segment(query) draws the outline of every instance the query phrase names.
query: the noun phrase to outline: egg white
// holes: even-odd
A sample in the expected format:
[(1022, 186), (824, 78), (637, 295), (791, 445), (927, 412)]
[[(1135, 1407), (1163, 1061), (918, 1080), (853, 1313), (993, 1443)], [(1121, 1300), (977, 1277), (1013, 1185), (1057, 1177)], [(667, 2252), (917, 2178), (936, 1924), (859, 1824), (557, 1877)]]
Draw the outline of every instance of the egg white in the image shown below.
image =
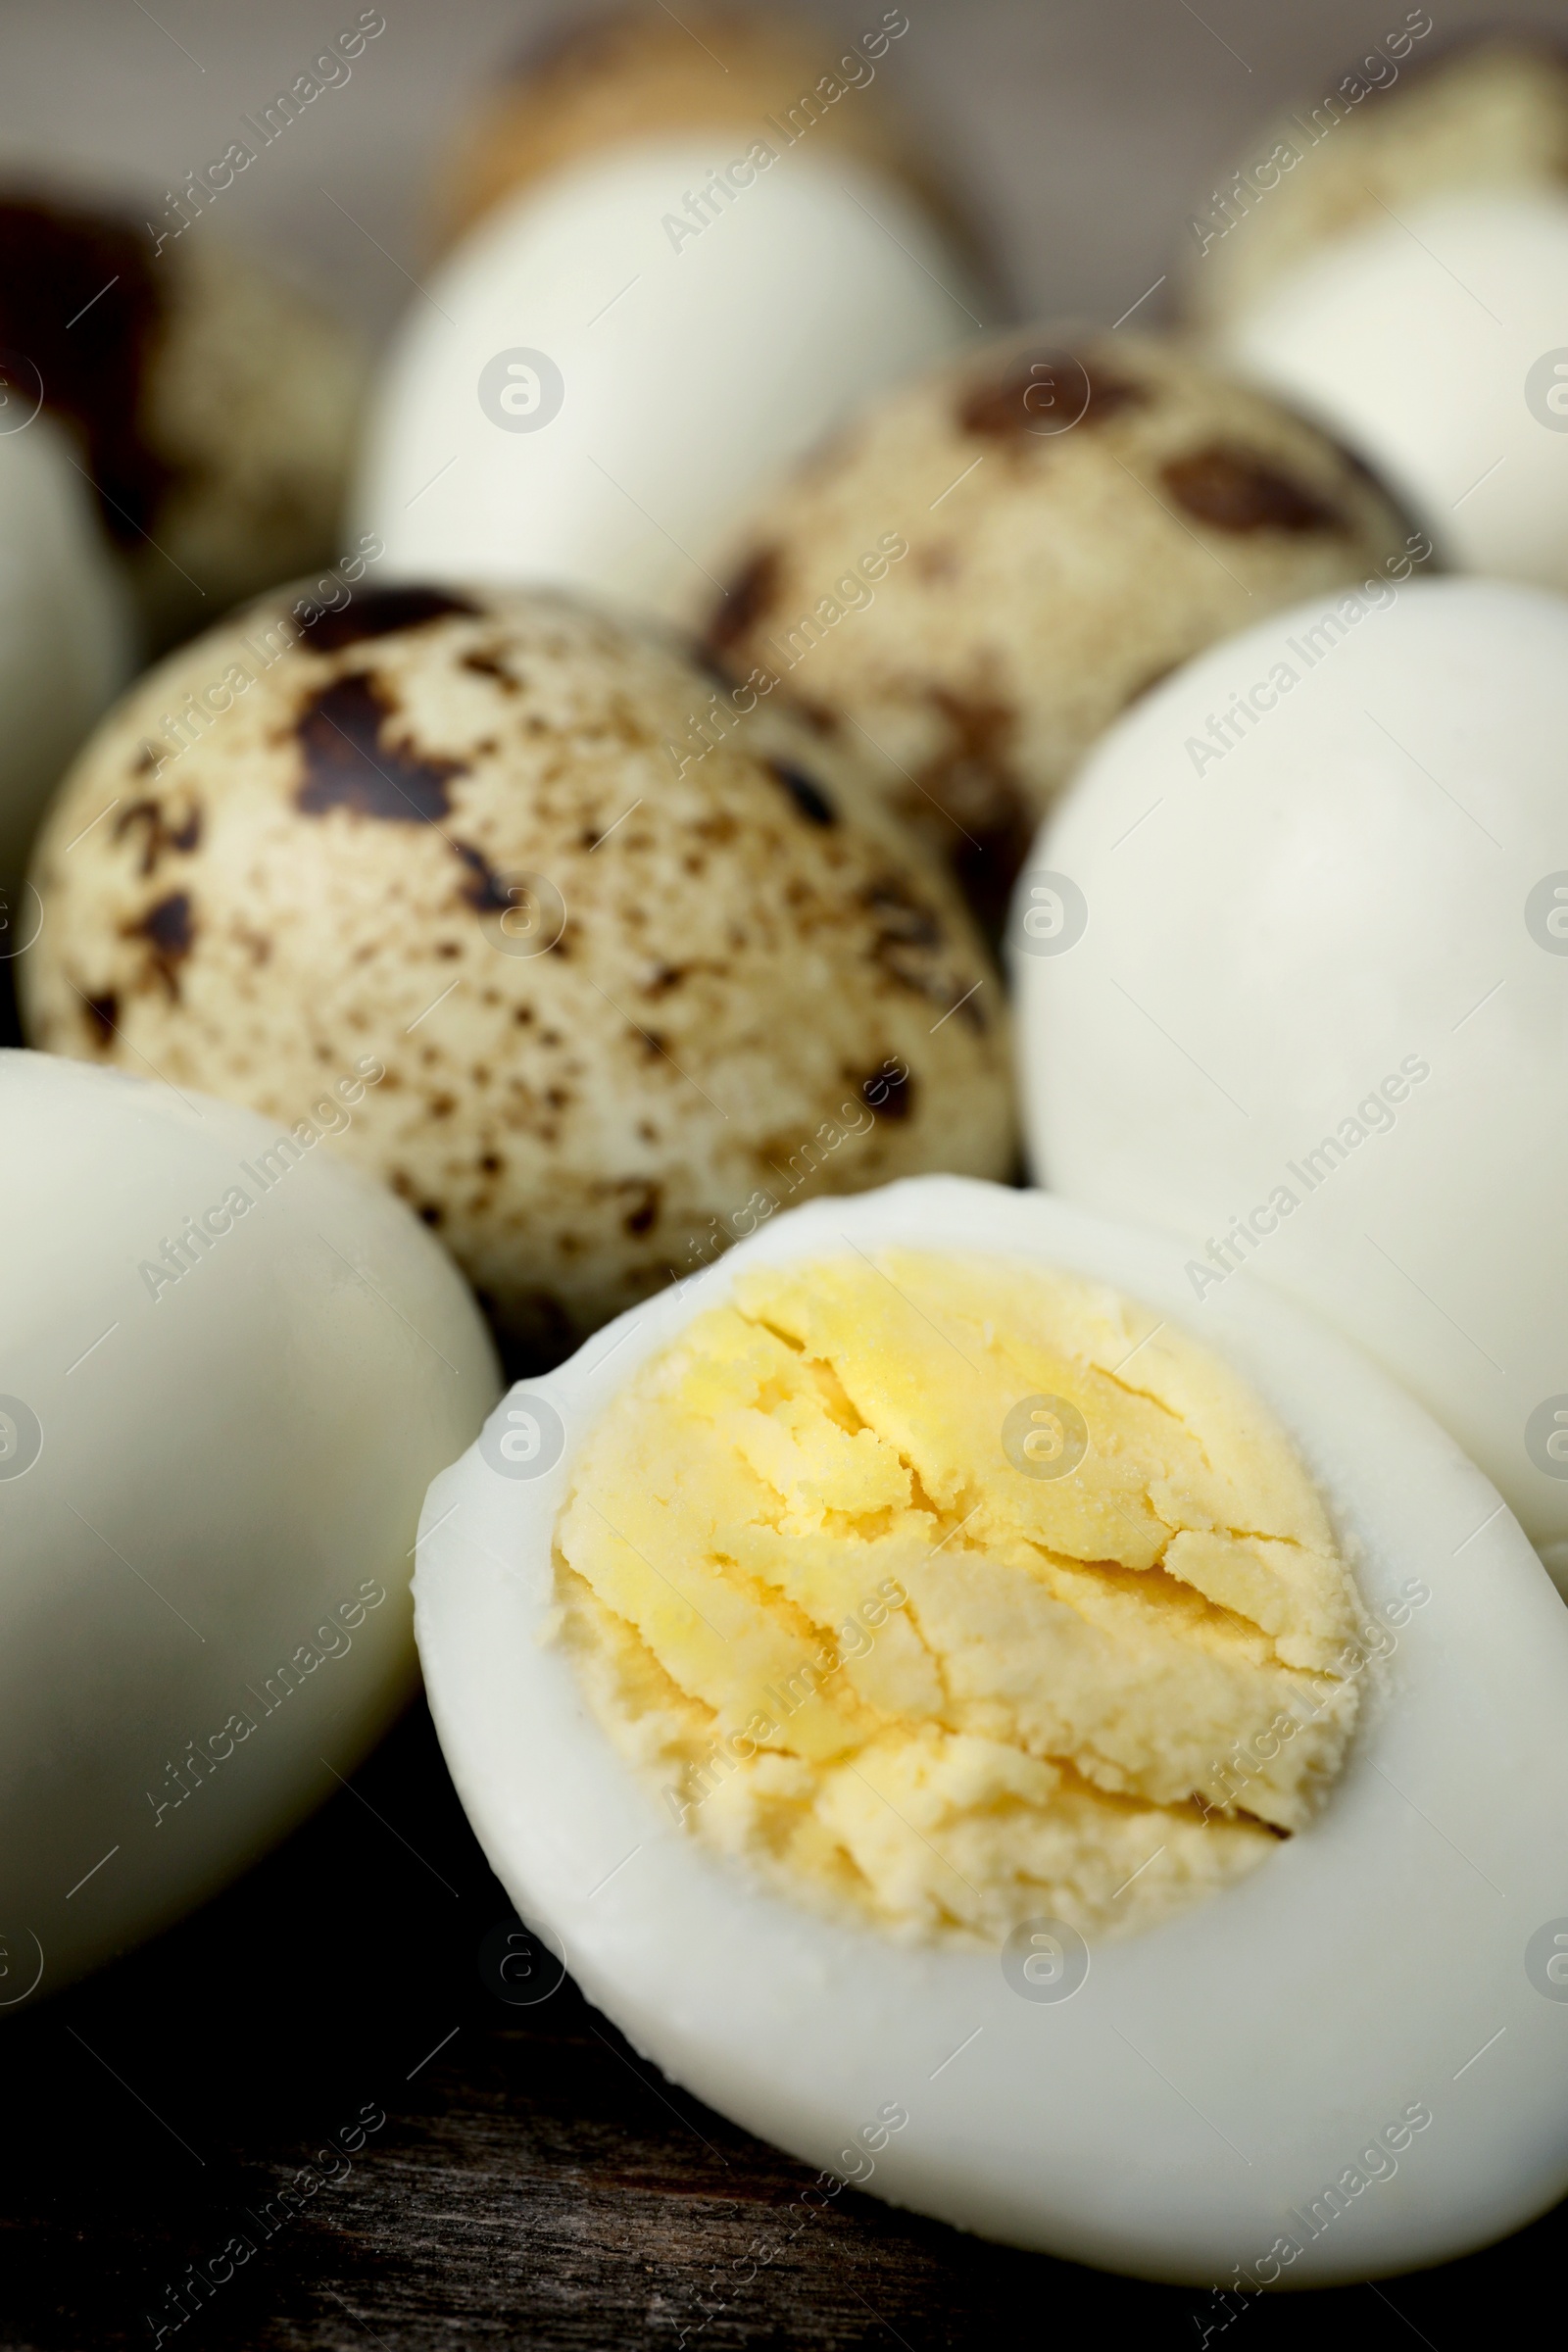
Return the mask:
[(1568, 350), (1568, 197), (1546, 188), (1526, 193), (1463, 190), (1411, 207), (1397, 220), (1389, 214), (1310, 254), (1230, 321), (1219, 338), (1219, 356), (1344, 436), (1401, 493), (1454, 562), (1466, 568), (1545, 586), (1568, 588), (1568, 416), (1539, 403), (1568, 382), (1545, 366), (1538, 388), (1531, 371), (1554, 350)]
[[(1458, 2253), (1526, 2221), (1568, 2185), (1568, 2013), (1526, 1978), (1527, 1938), (1568, 1906), (1568, 1614), (1489, 1483), (1402, 1393), (1341, 1342), (1255, 1287), (1195, 1313), (1178, 1246), (1035, 1194), (931, 1176), (784, 1214), (700, 1277), (618, 1319), (556, 1373), (514, 1391), (490, 1421), (492, 1448), (510, 1408), (543, 1397), (566, 1432), (561, 1458), (539, 1477), (500, 1476), (476, 1445), (430, 1488), (416, 1577), (416, 1633), (442, 1745), (474, 1830), (523, 1919), (559, 1940), (582, 1988), (666, 2074), (747, 2128), (874, 2193), (1000, 2239), (1158, 2278), (1227, 2282), (1236, 2265), (1266, 2284), (1268, 2249), (1294, 2228), (1301, 2248), (1273, 2274), (1290, 2284), (1367, 2277)], [(1231, 1359), (1283, 1422), (1326, 1496), (1374, 1621), (1401, 1614), (1408, 1579), (1431, 1590), (1396, 1631), (1344, 1774), (1319, 1821), (1237, 1886), (1146, 1936), (1093, 1950), (1087, 1982), (1060, 2004), (1020, 1998), (994, 1955), (905, 1946), (792, 1904), (678, 1829), (590, 1715), (568, 1655), (553, 1642), (552, 1530), (584, 1431), (639, 1364), (725, 1293), (737, 1267), (894, 1245), (995, 1251), (1110, 1281)], [(1369, 2181), (1314, 2238), (1291, 2219), (1412, 2103), (1431, 2109), (1389, 2180)], [(876, 2120), (891, 2105), (909, 2117), (891, 2134)]]
[[(1378, 1357), (1461, 1443), (1544, 1547), (1568, 1540), (1568, 1479), (1542, 1466), (1532, 1417), (1568, 1388), (1568, 1242), (1559, 1172), (1568, 1160), (1568, 1088), (1562, 1079), (1568, 962), (1531, 905), (1568, 865), (1568, 600), (1496, 582), (1410, 579), (1342, 619), (1340, 598), (1298, 606), (1189, 662), (1107, 733), (1042, 832), (1019, 889), (1016, 922), (1042, 874), (1068, 875), (1081, 898), (1082, 933), (1013, 946), (1020, 1081), (1035, 1177), (1086, 1204), (1189, 1236), (1193, 1265), (1284, 1184), (1298, 1198), (1218, 1285), (1188, 1277), (1201, 1328), (1220, 1291), (1257, 1280), (1279, 1285)], [(1403, 1097), (1346, 1149), (1341, 1128), (1391, 1077)], [(1217, 752), (1209, 725), (1251, 692), (1258, 707)], [(1305, 1160), (1326, 1135), (1337, 1140), (1325, 1182)]]
[[(425, 1479), (478, 1426), (498, 1388), (490, 1342), (457, 1271), (412, 1211), (315, 1140), (294, 1158), (275, 1150), (280, 1126), (231, 1104), (31, 1052), (0, 1057), (0, 2013), (45, 1995), (210, 1896), (338, 1787), (407, 1698), (414, 1679), (408, 1561)], [(176, 1278), (157, 1270), (188, 1218), (206, 1225)]]
[(130, 672), (132, 633), (128, 603), (65, 430), (47, 414), (24, 421), (27, 389), (19, 382), (0, 409), (0, 957), (24, 951), (36, 931), (37, 906), (22, 889), (27, 851), (48, 794), (89, 727)]
[[(568, 167), (497, 207), (443, 264), (396, 337), (370, 416), (356, 503), (360, 521), (385, 541), (385, 574), (564, 584), (683, 616), (708, 605), (717, 587), (704, 564), (757, 491), (871, 394), (942, 355), (977, 329), (985, 309), (964, 265), (905, 190), (849, 159), (784, 151), (696, 230), (685, 198), (763, 133), (760, 126), (633, 143)], [(507, 351), (541, 352), (559, 372), (559, 411), (535, 428), (511, 430), (480, 405), (483, 370)]]

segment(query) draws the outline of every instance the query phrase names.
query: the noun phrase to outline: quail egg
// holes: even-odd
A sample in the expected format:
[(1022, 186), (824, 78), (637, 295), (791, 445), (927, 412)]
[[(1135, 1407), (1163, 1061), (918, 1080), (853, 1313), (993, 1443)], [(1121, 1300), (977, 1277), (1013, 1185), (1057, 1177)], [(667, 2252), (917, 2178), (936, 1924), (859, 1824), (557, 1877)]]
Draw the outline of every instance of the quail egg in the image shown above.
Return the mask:
[(708, 672), (673, 638), (546, 593), (370, 588), (300, 621), (283, 597), (189, 646), (133, 689), (83, 753), (51, 813), (32, 869), (43, 925), (21, 969), (24, 1021), (35, 1045), (169, 1077), (282, 1116), (328, 1071), (370, 1052), (386, 1066), (342, 1149), (391, 1183), (451, 1247), (514, 1350), (554, 1361), (607, 1318), (812, 1190), (852, 1191), (935, 1165), (1004, 1176), (1015, 1152), (1007, 1023), (997, 975), (944, 872), (886, 813), (850, 749), (826, 746), (758, 679), (739, 684)]
[(359, 525), (379, 535), (396, 575), (559, 583), (683, 614), (717, 587), (713, 549), (759, 491), (854, 408), (975, 333), (987, 304), (965, 252), (910, 191), (816, 124), (866, 103), (851, 82), (825, 74), (837, 97), (809, 97), (798, 118), (753, 115), (749, 78), (736, 82), (733, 111), (711, 121), (685, 119), (562, 160), (492, 206), (430, 274), (390, 351), (369, 412), (356, 505)]
[(15, 366), (0, 373), (0, 957), (10, 958), (33, 937), (38, 914), (23, 888), (30, 841), (43, 806), (81, 740), (128, 673), (130, 626), (124, 598), (85, 485), (72, 463), (68, 438), (35, 405)]
[(336, 1788), (408, 1696), (415, 1675), (408, 1592), (419, 1498), (429, 1475), (479, 1427), (497, 1392), (493, 1354), (473, 1303), (441, 1250), (390, 1194), (332, 1158), (380, 1081), (373, 1056), (321, 1065), (275, 1119), (156, 1082), (15, 1050), (0, 1054), (0, 1775), (4, 1784), (0, 2008), (47, 1994), (212, 1895)]
[(709, 642), (728, 660), (779, 677), (823, 722), (876, 758), (888, 797), (951, 860), (978, 908), (997, 922), (1041, 812), (1088, 747), (1120, 710), (1180, 661), (1274, 607), (1358, 576), (1401, 552), (1408, 532), (1377, 486), (1326, 438), (1278, 406), (1153, 338), (1114, 333), (1064, 343), (1040, 332), (964, 355), (880, 404), (752, 516), (732, 559), (725, 595), (710, 601)]
[(647, 2058), (733, 2120), (815, 2166), (822, 2208), (849, 2182), (990, 2236), (1153, 2278), (1249, 2287), (1355, 2279), (1458, 2254), (1531, 2219), (1568, 2185), (1560, 1860), (1568, 1820), (1568, 1616), (1511, 1516), (1454, 1444), (1371, 1363), (1257, 1285), (1194, 1301), (1179, 1246), (1037, 1195), (934, 1176), (780, 1217), (690, 1286), (635, 1309), (549, 1378), (511, 1390), (474, 1446), (430, 1489), (416, 1582), (416, 1637), (440, 1738), (470, 1820), (519, 1913)]
[[(364, 359), (348, 330), (213, 228), (203, 215), (217, 199), (211, 186), (196, 194), (193, 172), (158, 219), (144, 223), (123, 206), (9, 183), (0, 191), (0, 336), (25, 396), (35, 392), (70, 432), (133, 593), (146, 640), (157, 649), (217, 619), (235, 602), (338, 553), (339, 511), (364, 380)], [(222, 188), (262, 151), (263, 131), (252, 124), (252, 144), (237, 140), (209, 173)]]
[(750, 129), (850, 155), (878, 174), (905, 181), (926, 207), (956, 229), (960, 242), (976, 243), (954, 191), (932, 166), (930, 135), (902, 120), (887, 100), (885, 75), (897, 70), (910, 20), (903, 8), (885, 9), (871, 27), (835, 44), (824, 32), (782, 18), (710, 5), (683, 8), (678, 19), (653, 5), (609, 8), (580, 24), (564, 21), (531, 45), (460, 131), (440, 177), (437, 209), (444, 241), (451, 242), (503, 199), (588, 154), (663, 136)]
[(1239, 175), (1192, 226), (1200, 243), (1187, 270), (1195, 301), (1209, 319), (1214, 353), (1343, 436), (1384, 474), (1457, 566), (1532, 583), (1568, 589), (1568, 64), (1543, 45), (1466, 46), (1405, 86), (1356, 98), (1351, 75), (1329, 102), (1273, 127), (1267, 172)]
[(1019, 886), (1013, 941), (1026, 1117), (1036, 1174), (1068, 1197), (1188, 1236), (1187, 1291), (1200, 1326), (1217, 1298), (1263, 1283), (1288, 1289), (1361, 1344), (1415, 1394), (1493, 1479), (1534, 1540), (1568, 1558), (1568, 1264), (1556, 1174), (1568, 1156), (1568, 1098), (1561, 1079), (1568, 920), (1562, 820), (1568, 758), (1568, 600), (1497, 582), (1410, 580), (1298, 607), (1203, 655), (1107, 735), (1045, 831)]

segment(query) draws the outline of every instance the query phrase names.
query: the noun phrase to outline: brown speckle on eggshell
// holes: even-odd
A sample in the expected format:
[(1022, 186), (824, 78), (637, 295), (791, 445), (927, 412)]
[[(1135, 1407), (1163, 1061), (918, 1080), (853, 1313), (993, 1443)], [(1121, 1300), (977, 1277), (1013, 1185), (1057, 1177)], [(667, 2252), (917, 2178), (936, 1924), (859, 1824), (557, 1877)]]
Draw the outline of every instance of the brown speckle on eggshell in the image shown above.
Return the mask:
[[(859, 756), (765, 696), (699, 759), (711, 680), (678, 642), (547, 593), (396, 590), (402, 609), (367, 596), (264, 663), (256, 656), (294, 593), (285, 590), (181, 650), (132, 691), (80, 756), (47, 822), (33, 869), (46, 916), (22, 980), (31, 1042), (251, 1103), (299, 1136), (331, 1077), (380, 1068), (328, 1145), (376, 1171), (440, 1234), (481, 1294), (518, 1364), (545, 1362), (767, 1214), (814, 1190), (853, 1191), (933, 1167), (1005, 1176), (1015, 1150), (1006, 1021), (1000, 981), (944, 868), (889, 814)], [(239, 665), (250, 680), (186, 750), (140, 777), (134, 816), (87, 831), (159, 718)]]
[(1342, 590), (1403, 551), (1409, 527), (1366, 470), (1322, 433), (1264, 395), (1204, 367), (1173, 342), (1123, 332), (1063, 342), (1034, 333), (972, 349), (888, 399), (768, 498), (736, 540), (727, 589), (710, 607), (710, 641), (737, 674), (770, 676), (875, 762), (888, 803), (947, 859), (986, 925), (997, 927), (1043, 810), (1098, 736), (1150, 681), (1218, 640), (1299, 599)]

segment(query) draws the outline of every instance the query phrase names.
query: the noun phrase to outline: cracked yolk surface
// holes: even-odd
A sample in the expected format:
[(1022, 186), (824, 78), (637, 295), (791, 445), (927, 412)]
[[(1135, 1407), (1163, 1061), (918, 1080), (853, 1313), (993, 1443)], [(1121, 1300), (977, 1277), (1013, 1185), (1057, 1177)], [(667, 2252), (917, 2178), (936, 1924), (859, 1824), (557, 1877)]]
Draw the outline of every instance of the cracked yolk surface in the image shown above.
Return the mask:
[(1243, 1380), (1184, 1335), (1116, 1292), (1068, 1274), (982, 1255), (891, 1250), (737, 1273), (728, 1303), (702, 1315), (629, 1381), (588, 1435), (556, 1532), (559, 1623), (600, 1720), (688, 1833), (756, 1867), (781, 1891), (902, 1936), (996, 1941), (1024, 1920), (1059, 1915), (1090, 1936), (1135, 1932), (1251, 1869), (1309, 1818), (1344, 1758), (1358, 1700), (1350, 1655), (1360, 1604), (1319, 1497), (1285, 1435)]

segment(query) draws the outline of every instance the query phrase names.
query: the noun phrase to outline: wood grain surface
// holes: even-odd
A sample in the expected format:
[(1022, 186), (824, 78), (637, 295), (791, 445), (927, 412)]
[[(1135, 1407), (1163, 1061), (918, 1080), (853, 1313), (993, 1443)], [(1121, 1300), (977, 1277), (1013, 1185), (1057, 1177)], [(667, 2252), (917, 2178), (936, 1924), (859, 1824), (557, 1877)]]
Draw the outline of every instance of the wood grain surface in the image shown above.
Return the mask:
[[(480, 1947), (512, 1914), (467, 1830), (421, 1705), (357, 1778), (332, 1798), (283, 1849), (191, 1922), (73, 1992), (4, 2025), (0, 2199), (0, 2344), (9, 2352), (114, 2352), (163, 2343), (186, 2352), (423, 2352), (525, 2346), (583, 2352), (681, 2347), (1073, 2347), (1103, 2335), (1199, 2348), (1351, 2340), (1453, 2352), (1508, 2311), (1553, 2310), (1568, 2232), (1561, 2212), (1489, 2253), (1435, 2273), (1318, 2295), (1233, 2300), (1143, 2285), (984, 2243), (846, 2190), (822, 2212), (801, 2198), (813, 2176), (726, 2124), (645, 2065), (567, 1982), (529, 2007), (501, 1998)], [(238, 2264), (223, 2251), (236, 2236), (256, 2249)]]

